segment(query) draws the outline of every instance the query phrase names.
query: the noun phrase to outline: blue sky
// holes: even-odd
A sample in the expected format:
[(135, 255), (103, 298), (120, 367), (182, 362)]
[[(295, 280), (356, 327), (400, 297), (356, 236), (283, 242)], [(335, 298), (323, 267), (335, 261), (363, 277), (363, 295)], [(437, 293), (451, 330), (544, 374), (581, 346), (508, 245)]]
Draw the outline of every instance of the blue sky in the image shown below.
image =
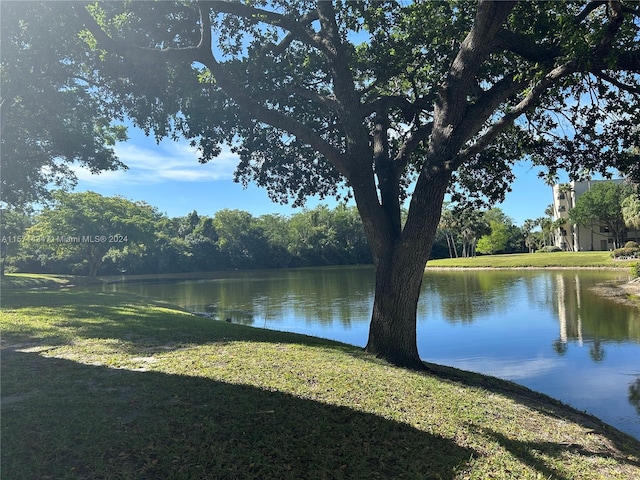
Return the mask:
[[(204, 165), (198, 163), (196, 151), (185, 142), (163, 141), (158, 145), (153, 138), (147, 137), (140, 130), (129, 127), (129, 141), (117, 145), (115, 149), (120, 159), (129, 166), (129, 170), (103, 173), (99, 175), (92, 175), (86, 170), (75, 167), (79, 182), (75, 191), (91, 190), (106, 196), (119, 195), (134, 201), (145, 201), (171, 217), (186, 215), (195, 209), (200, 214), (211, 216), (217, 211), (225, 208), (245, 210), (256, 216), (271, 213), (290, 215), (300, 210), (290, 206), (273, 203), (268, 197), (264, 189), (252, 185), (245, 189), (239, 184), (233, 182), (233, 172), (238, 160), (226, 149), (219, 158)], [(497, 205), (520, 226), (526, 219), (544, 216), (544, 210), (552, 201), (551, 188), (537, 177), (538, 168), (533, 167), (528, 163), (524, 162), (516, 167), (516, 179), (503, 204)], [(331, 198), (321, 201), (311, 198), (307, 206), (312, 208), (320, 202), (332, 206), (336, 204)]]

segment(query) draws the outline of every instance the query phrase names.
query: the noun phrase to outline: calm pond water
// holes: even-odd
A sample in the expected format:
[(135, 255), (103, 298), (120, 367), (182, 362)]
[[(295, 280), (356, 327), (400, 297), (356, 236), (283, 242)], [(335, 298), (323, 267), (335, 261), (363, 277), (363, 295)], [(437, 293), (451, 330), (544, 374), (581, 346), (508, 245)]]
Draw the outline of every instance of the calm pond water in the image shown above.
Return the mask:
[[(603, 282), (627, 279), (622, 272), (579, 270), (430, 271), (426, 274), (419, 308), (418, 339), (420, 355), (424, 360), (511, 380), (554, 397), (597, 416), (640, 439), (640, 310), (620, 305), (594, 294), (590, 287)], [(366, 344), (374, 288), (373, 267), (333, 267), (325, 268), (218, 273), (191, 279), (109, 284), (104, 288), (133, 292), (179, 305), (194, 312), (205, 313), (216, 319), (230, 319), (238, 323), (323, 337), (361, 346)]]

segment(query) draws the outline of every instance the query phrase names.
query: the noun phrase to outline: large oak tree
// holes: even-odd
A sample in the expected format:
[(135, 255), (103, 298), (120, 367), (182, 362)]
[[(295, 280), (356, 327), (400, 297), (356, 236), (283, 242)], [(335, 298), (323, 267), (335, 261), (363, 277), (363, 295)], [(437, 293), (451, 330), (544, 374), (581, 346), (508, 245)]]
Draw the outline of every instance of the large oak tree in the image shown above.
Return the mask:
[[(198, 148), (203, 162), (215, 159), (223, 143), (231, 144), (240, 157), (237, 179), (265, 186), (274, 200), (301, 202), (308, 194), (337, 195), (347, 190), (355, 199), (375, 262), (376, 288), (367, 350), (396, 364), (422, 369), (416, 342), (416, 309), (423, 276), (447, 191), (454, 190), (454, 199), (501, 198), (512, 179), (511, 166), (526, 155), (553, 172), (562, 168), (575, 177), (582, 171), (604, 171), (611, 166), (638, 175), (637, 159), (619, 154), (637, 145), (640, 90), (639, 5), (620, 1), (562, 2), (434, 2), (257, 0), (245, 2), (210, 1), (188, 2), (108, 2), (73, 6), (88, 30), (83, 37), (93, 50), (95, 92), (107, 98), (138, 125), (159, 137), (170, 135), (190, 139)], [(406, 200), (409, 206), (406, 222), (401, 222), (401, 207)]]

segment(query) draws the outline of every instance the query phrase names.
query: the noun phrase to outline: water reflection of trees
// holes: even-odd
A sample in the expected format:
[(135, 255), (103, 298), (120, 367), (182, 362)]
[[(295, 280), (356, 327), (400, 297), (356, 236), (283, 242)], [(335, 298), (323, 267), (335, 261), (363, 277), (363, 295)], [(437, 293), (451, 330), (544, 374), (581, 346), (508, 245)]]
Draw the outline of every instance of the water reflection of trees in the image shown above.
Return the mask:
[(573, 344), (580, 346), (588, 346), (588, 354), (593, 361), (600, 362), (606, 358), (606, 344), (613, 342), (640, 342), (640, 312), (636, 309), (617, 304), (592, 292), (591, 288), (597, 284), (611, 280), (611, 272), (529, 271), (428, 271), (425, 280), (425, 285), (419, 313), (422, 318), (440, 317), (451, 323), (469, 323), (486, 316), (512, 315), (519, 307), (530, 311), (532, 304), (541, 314), (545, 312), (558, 320), (558, 336), (551, 346), (558, 355), (565, 355)]
[(515, 289), (519, 288), (523, 282), (523, 275), (504, 271), (493, 272), (483, 271), (428, 271), (425, 277), (423, 289), (422, 300), (419, 306), (419, 315), (423, 317), (440, 316), (450, 323), (471, 323), (480, 317), (492, 314), (499, 314), (509, 310)]
[[(451, 323), (470, 323), (479, 318), (490, 316), (517, 315), (520, 301), (529, 312), (532, 304), (540, 311), (551, 313), (558, 318), (558, 337), (551, 347), (560, 355), (566, 354), (571, 344), (589, 344), (594, 359), (602, 360), (604, 348), (608, 342), (632, 341), (640, 343), (640, 311), (596, 296), (588, 288), (611, 278), (610, 273), (594, 272), (503, 271), (428, 271), (425, 277), (423, 294), (419, 308), (420, 318), (442, 318)], [(228, 272), (204, 280), (167, 284), (126, 285), (127, 290), (180, 305), (191, 311), (208, 312), (212, 317), (261, 326), (265, 322), (279, 322), (291, 318), (312, 323), (349, 325), (369, 321), (374, 287), (373, 269), (369, 267), (341, 267), (288, 270), (275, 270)]]
[(632, 406), (634, 406), (639, 416), (640, 414), (640, 376), (634, 382), (630, 383), (628, 391), (628, 399)]
[(373, 270), (368, 267), (354, 267), (352, 268), (322, 268), (272, 271), (238, 272), (233, 276), (218, 281), (198, 282), (190, 282), (180, 285), (180, 304), (189, 310), (198, 311), (208, 310), (213, 318), (220, 319), (228, 318), (237, 323), (260, 326), (267, 322), (280, 322), (292, 317), (297, 320), (328, 325), (339, 321), (343, 326), (349, 326), (354, 322), (369, 321), (373, 284)]
[(561, 356), (567, 355), (566, 354), (568, 350), (568, 346), (566, 340), (564, 341), (559, 338), (553, 342), (553, 348), (556, 353)]
[(603, 361), (605, 359), (606, 353), (603, 346), (601, 339), (595, 339), (591, 342), (589, 350), (589, 355), (594, 361), (599, 362)]
[(600, 297), (591, 290), (594, 285), (604, 282), (605, 278), (595, 273), (583, 272), (579, 274), (563, 272), (558, 272), (553, 275), (555, 295), (552, 303), (558, 315), (559, 327), (559, 337), (553, 344), (553, 349), (560, 355), (566, 354), (570, 343), (576, 343), (581, 346), (586, 342), (589, 346), (589, 355), (595, 362), (603, 361), (606, 355), (604, 347), (606, 343), (632, 341), (640, 343), (640, 315), (637, 310), (624, 305), (620, 305), (608, 299)]

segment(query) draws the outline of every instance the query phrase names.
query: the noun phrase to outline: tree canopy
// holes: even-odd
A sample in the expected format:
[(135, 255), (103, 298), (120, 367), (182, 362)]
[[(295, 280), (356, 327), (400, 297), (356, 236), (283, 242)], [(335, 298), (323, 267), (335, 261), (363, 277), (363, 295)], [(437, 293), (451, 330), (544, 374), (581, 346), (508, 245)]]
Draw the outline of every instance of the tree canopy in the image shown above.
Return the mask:
[(45, 209), (38, 217), (36, 223), (25, 232), (24, 244), (45, 262), (49, 260), (57, 261), (78, 262), (86, 267), (86, 272), (90, 277), (95, 277), (104, 260), (110, 257), (114, 259), (147, 248), (154, 240), (154, 229), (158, 214), (155, 208), (141, 202), (132, 202), (121, 197), (104, 197), (94, 192), (72, 193), (58, 191), (53, 193), (53, 205)]
[[(610, 166), (640, 177), (637, 158), (628, 154), (639, 142), (640, 59), (638, 31), (640, 12), (636, 4), (619, 1), (565, 2), (392, 2), (368, 1), (348, 2), (272, 0), (242, 3), (221, 1), (181, 2), (123, 2), (73, 3), (74, 10), (84, 24), (93, 93), (108, 102), (115, 115), (128, 117), (155, 137), (183, 136), (199, 148), (201, 162), (213, 160), (227, 142), (240, 157), (236, 179), (265, 186), (274, 200), (302, 203), (307, 194), (340, 195), (343, 187), (355, 198), (376, 267), (376, 290), (367, 350), (396, 363), (421, 368), (415, 338), (417, 303), (425, 265), (434, 240), (444, 196), (453, 189), (456, 200), (501, 199), (513, 177), (511, 166), (526, 155), (553, 172), (562, 168), (575, 177), (585, 170), (606, 172)], [(410, 200), (406, 222), (401, 221), (401, 204)]]
[(84, 63), (85, 52), (77, 31), (83, 26), (69, 12), (69, 6), (49, 3), (19, 2), (3, 1), (0, 5), (0, 69), (1, 91), (0, 95), (1, 167), (2, 174), (0, 178), (1, 200), (14, 207), (22, 207), (49, 199), (51, 184), (57, 187), (74, 186), (76, 178), (70, 166), (74, 163), (88, 168), (93, 172), (125, 168), (112, 151), (115, 143), (127, 139), (124, 127), (113, 124), (114, 115), (100, 97), (94, 94), (92, 81)]
[(483, 254), (490, 254), (503, 253), (514, 247), (511, 243), (520, 243), (522, 231), (514, 225), (513, 220), (505, 215), (499, 208), (494, 208), (484, 213), (484, 220), (489, 224), (489, 232), (478, 239), (476, 247), (476, 252)]

